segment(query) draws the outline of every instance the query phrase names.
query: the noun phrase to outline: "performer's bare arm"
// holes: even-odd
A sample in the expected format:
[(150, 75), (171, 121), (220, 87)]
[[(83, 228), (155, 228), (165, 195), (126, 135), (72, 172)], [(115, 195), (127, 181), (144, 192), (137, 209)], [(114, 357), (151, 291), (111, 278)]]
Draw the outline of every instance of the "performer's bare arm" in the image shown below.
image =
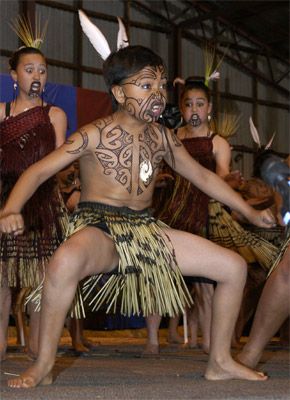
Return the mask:
[(231, 151), (229, 143), (222, 137), (218, 135), (216, 135), (213, 139), (213, 152), (216, 164), (216, 171), (215, 169), (216, 174), (223, 178), (229, 174), (230, 173), (231, 155)]
[[(22, 208), (27, 201), (33, 194), (41, 184), (78, 158), (90, 151), (90, 146), (94, 146), (92, 138), (89, 144), (88, 135), (81, 130), (74, 134), (60, 147), (36, 163), (30, 166), (20, 177), (12, 190), (8, 199), (4, 207), (1, 211), (1, 218), (7, 215), (15, 215), (20, 213)], [(9, 227), (1, 226), (0, 229), (4, 232), (9, 232)], [(19, 222), (15, 222), (15, 228), (23, 227), (23, 223)], [(22, 233), (20, 229), (18, 233)], [(91, 129), (89, 126), (88, 131)]]
[(57, 148), (61, 146), (65, 141), (65, 137), (67, 128), (67, 118), (65, 113), (61, 108), (53, 106), (54, 107), (51, 107), (49, 111), (49, 115), (50, 119), (55, 131), (55, 148)]

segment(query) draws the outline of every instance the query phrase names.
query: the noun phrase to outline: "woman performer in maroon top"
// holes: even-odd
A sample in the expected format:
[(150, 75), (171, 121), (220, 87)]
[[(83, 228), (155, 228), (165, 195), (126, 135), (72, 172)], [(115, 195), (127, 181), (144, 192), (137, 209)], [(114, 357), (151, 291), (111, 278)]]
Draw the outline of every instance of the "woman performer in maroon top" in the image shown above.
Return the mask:
[[(228, 142), (220, 136), (215, 134), (210, 130), (209, 121), (212, 107), (209, 90), (202, 80), (193, 80), (187, 79), (180, 97), (180, 109), (184, 120), (186, 124), (177, 130), (177, 135), (192, 157), (205, 167), (216, 172), (223, 178), (230, 173), (229, 168), (231, 157), (231, 151)], [(208, 211), (209, 197), (198, 189), (188, 181), (165, 166), (165, 174), (173, 178), (167, 180), (166, 186), (160, 189), (156, 189), (154, 206), (156, 216), (171, 227), (200, 235), (205, 237), (208, 217)], [(211, 305), (213, 290), (213, 282), (199, 278), (199, 282), (194, 283), (195, 289), (194, 300), (197, 306), (192, 308), (189, 318), (189, 326), (191, 334), (189, 345), (195, 348), (197, 337), (197, 308), (199, 309), (199, 318), (203, 335), (203, 350), (208, 352), (210, 340), (209, 334), (210, 330)], [(148, 339), (144, 354), (155, 354), (159, 352), (157, 331), (160, 323), (160, 317), (155, 315), (147, 318)], [(168, 341), (175, 343), (182, 342), (176, 332), (179, 316), (170, 320), (169, 324)], [(157, 192), (161, 192), (161, 196), (156, 195)]]
[[(10, 103), (1, 103), (0, 105), (1, 191), (0, 206), (3, 206), (19, 176), (31, 165), (64, 143), (67, 124), (66, 114), (60, 108), (47, 104), (42, 98), (47, 78), (47, 65), (44, 55), (34, 45), (41, 42), (37, 40), (27, 43), (15, 52), (9, 61), (11, 70), (11, 76), (14, 82), (14, 93), (18, 88), (18, 93)], [(1, 359), (5, 358), (7, 343), (7, 334), (11, 301), (11, 289), (33, 288), (37, 287), (43, 278), (45, 265), (52, 254), (62, 241), (67, 221), (67, 215), (58, 191), (55, 178), (51, 178), (43, 184), (31, 198), (23, 210), (26, 226), (25, 232), (19, 236), (8, 234), (2, 234), (0, 238), (0, 282), (1, 286), (0, 307), (0, 343)], [(38, 325), (39, 315), (29, 304), (30, 320), (30, 330), (28, 342), (28, 354), (34, 357), (37, 353), (38, 341)], [(24, 21), (19, 19), (20, 26)]]
[[(230, 172), (231, 156), (230, 146), (226, 139), (212, 131), (209, 122), (212, 109), (209, 90), (204, 81), (188, 78), (180, 95), (180, 109), (184, 120), (186, 124), (177, 130), (177, 135), (191, 156), (207, 169), (214, 171), (230, 185), (234, 188), (241, 184), (241, 174), (237, 171)], [(226, 211), (222, 210), (219, 202), (211, 203), (209, 197), (184, 178), (177, 174), (167, 166), (165, 170), (165, 176), (171, 176), (164, 188), (156, 190), (161, 192), (161, 196), (155, 195), (154, 207), (156, 216), (171, 227), (199, 235), (208, 238), (214, 229), (209, 225), (213, 222), (221, 225), (216, 219), (225, 214), (230, 218)], [(191, 277), (191, 286), (193, 286), (193, 296), (196, 307), (192, 307), (188, 312), (188, 319), (190, 335), (189, 347), (197, 347), (197, 331), (199, 322), (202, 333), (202, 347), (205, 352), (209, 353), (210, 341), (210, 325), (212, 310), (212, 303), (214, 288), (214, 282), (203, 278), (193, 278), (193, 285)], [(253, 234), (250, 239), (245, 239), (245, 232), (235, 221), (229, 221), (230, 229), (225, 231), (226, 236), (220, 244), (224, 247), (228, 247), (238, 252), (250, 263), (252, 259), (260, 261), (259, 254), (249, 254), (247, 240), (253, 240), (260, 248), (261, 244)], [(158, 330), (161, 317), (154, 315), (147, 318), (148, 339), (144, 354), (155, 354), (159, 352), (158, 339)], [(180, 343), (181, 339), (176, 332), (179, 320), (179, 316), (170, 320), (168, 335), (168, 341), (174, 343)], [(274, 246), (265, 242), (267, 256), (277, 250)], [(237, 238), (237, 229), (242, 239)], [(233, 229), (233, 237), (229, 230)], [(215, 236), (211, 240), (218, 241)], [(252, 234), (246, 233), (247, 238)], [(209, 209), (210, 211), (210, 223), (209, 220)]]

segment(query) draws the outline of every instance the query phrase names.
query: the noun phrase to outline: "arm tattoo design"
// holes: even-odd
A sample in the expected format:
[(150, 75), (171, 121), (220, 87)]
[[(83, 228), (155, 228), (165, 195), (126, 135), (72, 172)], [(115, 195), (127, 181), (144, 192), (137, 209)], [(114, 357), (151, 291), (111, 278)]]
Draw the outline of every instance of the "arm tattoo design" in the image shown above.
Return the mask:
[[(76, 131), (81, 135), (82, 140), (82, 144), (77, 148), (73, 150), (67, 150), (67, 153), (72, 154), (76, 154), (80, 153), (87, 148), (88, 144), (88, 136), (86, 132), (84, 131), (78, 130), (80, 131)], [(74, 143), (74, 141), (69, 138), (65, 141), (65, 144), (73, 145)]]
[(173, 142), (176, 147), (180, 147), (182, 144), (180, 140), (174, 132), (173, 130), (170, 130), (171, 138)]

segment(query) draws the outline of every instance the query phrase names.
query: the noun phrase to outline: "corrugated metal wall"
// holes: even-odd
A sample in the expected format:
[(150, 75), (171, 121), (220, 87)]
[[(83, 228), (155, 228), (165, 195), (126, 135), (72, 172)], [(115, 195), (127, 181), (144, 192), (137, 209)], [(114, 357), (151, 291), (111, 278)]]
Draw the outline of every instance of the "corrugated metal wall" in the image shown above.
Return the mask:
[[(83, 64), (89, 67), (101, 68), (103, 62), (84, 35), (79, 38), (75, 37), (76, 33), (74, 26), (75, 13), (37, 4), (35, 9), (44, 18), (49, 17), (49, 24), (46, 39), (42, 49), (45, 55), (49, 58), (71, 63), (74, 63), (74, 41), (82, 40)], [(277, 132), (272, 148), (283, 153), (289, 151), (289, 114), (287, 110), (258, 104), (256, 108), (258, 127), (262, 143), (266, 143), (270, 138), (273, 132)], [(252, 97), (252, 78), (236, 68), (224, 61), (220, 69), (221, 79), (218, 86), (221, 91), (240, 96)], [(167, 64), (169, 55), (168, 50), (170, 44), (168, 35), (131, 26), (129, 34), (131, 44), (141, 44), (151, 48), (163, 57)], [(1, 42), (1, 48), (14, 51), (19, 45), (16, 36), (9, 27), (8, 22), (19, 14), (18, 0), (9, 1), (1, 1), (1, 22), (0, 26)], [(204, 75), (204, 53), (202, 49), (188, 40), (182, 39), (182, 76)], [(253, 103), (234, 100), (221, 101), (220, 107), (230, 103), (235, 112), (241, 115), (239, 131), (235, 137), (231, 138), (231, 143), (254, 147), (250, 134), (248, 118), (253, 114)], [(83, 1), (83, 10), (89, 10), (113, 16), (124, 16), (124, 3), (120, 0), (108, 1)], [(49, 66), (49, 82), (74, 85), (74, 70), (56, 66)], [(93, 22), (99, 27), (106, 37), (112, 50), (116, 49), (116, 43), (118, 27), (117, 21), (108, 21), (92, 18)], [(273, 102), (286, 103), (286, 100), (271, 87), (258, 82), (257, 87), (257, 98)], [(107, 91), (102, 76), (87, 72), (82, 73), (82, 87), (90, 89)], [(246, 178), (250, 175), (252, 167), (251, 156), (244, 155), (234, 167), (242, 168)], [(133, 8), (130, 8), (130, 20), (151, 24), (150, 17)], [(1, 57), (0, 62), (1, 73), (8, 72), (8, 57)], [(259, 61), (257, 67), (262, 71), (268, 67), (263, 60)], [(289, 88), (289, 76), (280, 81), (285, 87)], [(60, 0), (57, 2), (73, 6), (73, 0)], [(279, 71), (279, 62), (273, 67)]]

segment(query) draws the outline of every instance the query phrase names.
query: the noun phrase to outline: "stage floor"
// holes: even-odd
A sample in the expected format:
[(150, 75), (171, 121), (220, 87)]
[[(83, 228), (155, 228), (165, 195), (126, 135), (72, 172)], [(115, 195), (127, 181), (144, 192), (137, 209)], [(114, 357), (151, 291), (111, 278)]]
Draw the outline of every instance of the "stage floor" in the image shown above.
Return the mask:
[(266, 347), (259, 369), (267, 372), (270, 378), (265, 382), (228, 381), (212, 382), (206, 381), (203, 377), (208, 357), (199, 349), (189, 349), (183, 346), (169, 345), (166, 341), (166, 329), (160, 331), (161, 347), (159, 356), (147, 358), (141, 357), (146, 339), (146, 333), (144, 329), (135, 330), (107, 331), (85, 331), (86, 336), (96, 345), (89, 354), (77, 354), (72, 351), (66, 330), (60, 344), (54, 371), (55, 379), (52, 385), (26, 390), (8, 388), (6, 382), (10, 374), (19, 374), (31, 364), (19, 346), (15, 345), (15, 338), (10, 331), (8, 358), (1, 364), (1, 400), (60, 400), (64, 399), (77, 400), (143, 400), (224, 399), (290, 399), (289, 362), (289, 350), (279, 346), (279, 342), (273, 341)]

